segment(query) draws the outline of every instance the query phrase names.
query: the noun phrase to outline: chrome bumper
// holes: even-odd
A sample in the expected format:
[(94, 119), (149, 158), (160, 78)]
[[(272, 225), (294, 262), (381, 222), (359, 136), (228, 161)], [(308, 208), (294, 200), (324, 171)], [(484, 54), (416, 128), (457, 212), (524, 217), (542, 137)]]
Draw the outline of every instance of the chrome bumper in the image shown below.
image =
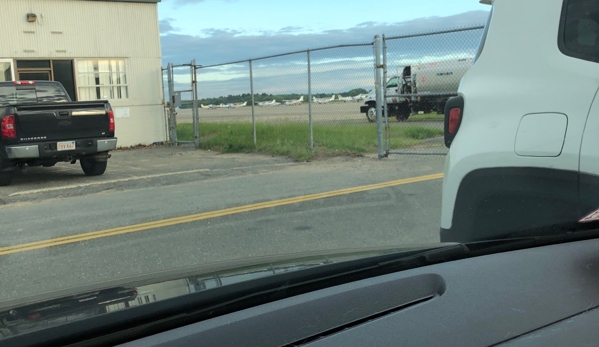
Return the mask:
[[(95, 153), (111, 151), (115, 149), (117, 144), (117, 138), (111, 138), (107, 139), (101, 139), (95, 140), (95, 152), (92, 147), (78, 148), (63, 152), (56, 152), (56, 150), (48, 150), (46, 143), (25, 145), (6, 146), (5, 148), (8, 159), (20, 159), (43, 158), (52, 158), (62, 154), (67, 155), (73, 155), (82, 154), (87, 155)], [(40, 153), (40, 148), (42, 148), (43, 153)]]
[(97, 152), (103, 152), (113, 150), (116, 148), (117, 143), (117, 139), (115, 137), (114, 139), (98, 140), (97, 143)]
[(35, 158), (39, 157), (39, 145), (31, 145), (29, 146), (10, 146), (6, 147), (6, 152), (9, 159)]

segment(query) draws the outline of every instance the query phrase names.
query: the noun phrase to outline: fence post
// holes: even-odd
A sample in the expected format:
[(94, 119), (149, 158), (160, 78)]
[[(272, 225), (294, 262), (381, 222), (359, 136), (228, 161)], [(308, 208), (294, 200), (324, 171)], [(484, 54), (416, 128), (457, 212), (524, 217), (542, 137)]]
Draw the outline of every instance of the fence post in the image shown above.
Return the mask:
[[(383, 102), (385, 113), (384, 111), (385, 118), (384, 116), (385, 124), (385, 156), (388, 157), (390, 149), (390, 135), (389, 118), (388, 120), (389, 115), (387, 101), (387, 88), (385, 87), (383, 89), (384, 93), (383, 98), (384, 102)], [(383, 33), (382, 38), (382, 45), (383, 67), (383, 79), (382, 83), (386, 86), (388, 78), (387, 59), (387, 48), (385, 36)]]
[(168, 143), (170, 139), (169, 140), (170, 135), (169, 130), (169, 118), (170, 120), (169, 112), (167, 106), (166, 87), (165, 89), (164, 73), (165, 71), (169, 72), (167, 68), (161, 68), (161, 79), (162, 85), (163, 111), (165, 123), (164, 122), (165, 138), (165, 143)]
[(312, 105), (312, 100), (311, 77), (311, 55), (310, 50), (307, 50), (307, 54), (308, 74), (308, 95), (309, 117), (309, 139), (310, 137), (309, 143), (311, 151), (314, 148), (313, 131)]
[(199, 148), (200, 146), (199, 118), (198, 103), (197, 73), (196, 72), (196, 61), (195, 59), (191, 61), (192, 87), (192, 104), (193, 112), (192, 110), (194, 129), (194, 140), (195, 148)]
[(255, 99), (254, 95), (253, 78), (253, 68), (252, 61), (250, 58), (249, 63), (250, 80), (251, 98), (252, 121), (253, 135), (253, 140), (255, 147), (257, 144), (256, 128), (255, 117)]
[(383, 67), (381, 63), (381, 40), (379, 35), (376, 35), (374, 39), (375, 65), (375, 82), (376, 104), (377, 130), (378, 154), (378, 158), (380, 159), (384, 157), (383, 144), (383, 124), (382, 117), (383, 97), (381, 89), (382, 70)]
[(176, 130), (176, 121), (175, 117), (176, 113), (175, 106), (175, 95), (174, 86), (173, 67), (173, 63), (168, 63), (167, 69), (169, 97), (169, 119), (170, 137), (170, 141), (172, 145), (178, 145), (178, 142)]

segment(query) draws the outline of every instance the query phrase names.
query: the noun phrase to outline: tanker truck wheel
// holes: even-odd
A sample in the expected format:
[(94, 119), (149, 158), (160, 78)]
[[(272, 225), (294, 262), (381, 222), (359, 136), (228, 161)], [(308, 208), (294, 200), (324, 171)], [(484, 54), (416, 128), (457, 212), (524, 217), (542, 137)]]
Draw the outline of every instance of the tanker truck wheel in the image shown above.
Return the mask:
[(411, 113), (411, 110), (409, 105), (407, 104), (402, 104), (400, 105), (399, 105), (397, 110), (396, 117), (398, 121), (403, 122), (401, 121), (406, 121), (409, 117)]
[(370, 123), (376, 122), (376, 107), (372, 104), (370, 104), (368, 109), (366, 115), (367, 118)]

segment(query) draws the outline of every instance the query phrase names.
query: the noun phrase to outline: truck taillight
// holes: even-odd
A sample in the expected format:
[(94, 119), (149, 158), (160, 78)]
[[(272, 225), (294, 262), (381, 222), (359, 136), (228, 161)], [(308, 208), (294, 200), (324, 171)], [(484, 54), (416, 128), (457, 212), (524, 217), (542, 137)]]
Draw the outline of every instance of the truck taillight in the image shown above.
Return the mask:
[(115, 130), (115, 119), (113, 110), (108, 110), (108, 115), (109, 129), (107, 129), (111, 132), (114, 132)]
[(17, 85), (35, 85), (35, 81), (14, 81), (14, 84)]
[(462, 122), (463, 118), (464, 103), (464, 99), (461, 95), (456, 97), (453, 97), (448, 100), (445, 106), (445, 117), (444, 138), (446, 147), (450, 147), (454, 139), (458, 132)]
[(16, 137), (16, 131), (15, 116), (13, 115), (7, 115), (3, 117), (2, 116), (0, 123), (0, 133), (2, 138), (5, 139), (15, 139)]

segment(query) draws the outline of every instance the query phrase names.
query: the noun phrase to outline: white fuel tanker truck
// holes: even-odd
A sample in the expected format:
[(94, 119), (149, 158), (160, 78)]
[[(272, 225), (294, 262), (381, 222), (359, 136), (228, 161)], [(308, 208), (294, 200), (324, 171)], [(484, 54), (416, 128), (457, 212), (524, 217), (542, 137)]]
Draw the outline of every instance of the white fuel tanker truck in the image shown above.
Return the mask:
[[(403, 67), (401, 75), (391, 77), (387, 82), (384, 91), (389, 117), (396, 117), (398, 121), (407, 120), (411, 114), (415, 114), (421, 111), (425, 113), (435, 112), (443, 114), (446, 101), (451, 97), (456, 95), (461, 79), (472, 64), (473, 58), (462, 58), (428, 63), (424, 63)], [(366, 114), (367, 119), (371, 122), (376, 122), (376, 97), (373, 89), (365, 99), (364, 104), (360, 108), (360, 112)]]

